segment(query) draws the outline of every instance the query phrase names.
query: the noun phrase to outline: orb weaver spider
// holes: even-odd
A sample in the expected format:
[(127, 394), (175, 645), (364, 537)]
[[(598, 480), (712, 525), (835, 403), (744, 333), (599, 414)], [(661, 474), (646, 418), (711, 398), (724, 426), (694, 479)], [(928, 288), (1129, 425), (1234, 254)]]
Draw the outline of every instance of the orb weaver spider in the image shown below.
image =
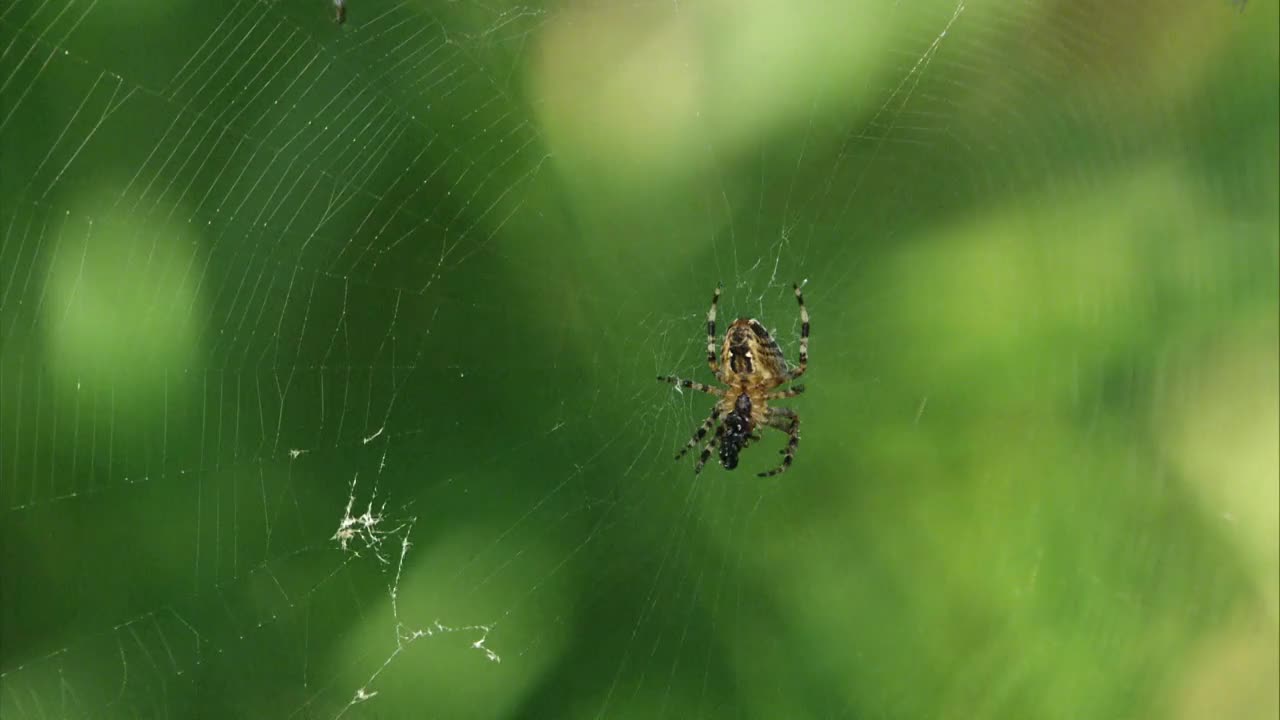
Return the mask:
[(778, 467), (757, 476), (768, 477), (784, 472), (791, 467), (799, 442), (799, 416), (793, 409), (769, 406), (770, 401), (794, 397), (804, 392), (804, 385), (795, 385), (783, 390), (774, 390), (801, 377), (807, 370), (810, 318), (798, 283), (793, 288), (799, 307), (801, 324), (798, 366), (791, 369), (778, 345), (761, 323), (753, 318), (738, 318), (726, 330), (718, 360), (716, 352), (716, 316), (722, 285), (716, 287), (707, 317), (707, 363), (717, 379), (727, 387), (722, 388), (672, 376), (657, 376), (660, 381), (719, 397), (709, 416), (674, 458), (679, 460), (711, 431), (713, 435), (703, 448), (695, 467), (695, 474), (699, 474), (717, 445), (721, 465), (729, 471), (737, 467), (740, 452), (760, 438), (755, 431), (763, 426), (786, 433), (789, 437), (782, 462)]

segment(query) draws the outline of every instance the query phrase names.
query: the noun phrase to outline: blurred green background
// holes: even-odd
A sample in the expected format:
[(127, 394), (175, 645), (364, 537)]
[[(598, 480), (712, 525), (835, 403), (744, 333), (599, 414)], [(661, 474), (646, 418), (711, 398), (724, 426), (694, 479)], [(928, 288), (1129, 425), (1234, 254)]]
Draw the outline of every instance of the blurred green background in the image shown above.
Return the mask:
[[(101, 3), (10, 0), (0, 21), (0, 717), (1277, 718), (1280, 666), (1280, 16), (1275, 2), (747, 2), (387, 3), (350, 0), (344, 26), (326, 0)], [(801, 413), (803, 442), (792, 471), (764, 481), (783, 436), (747, 450), (737, 472), (670, 461), (710, 409), (710, 399), (653, 382), (655, 373), (711, 380), (702, 358), (705, 308), (717, 281), (725, 284), (720, 318), (759, 317), (794, 357), (798, 327), (791, 282), (803, 281), (813, 323), (808, 393), (786, 403)]]

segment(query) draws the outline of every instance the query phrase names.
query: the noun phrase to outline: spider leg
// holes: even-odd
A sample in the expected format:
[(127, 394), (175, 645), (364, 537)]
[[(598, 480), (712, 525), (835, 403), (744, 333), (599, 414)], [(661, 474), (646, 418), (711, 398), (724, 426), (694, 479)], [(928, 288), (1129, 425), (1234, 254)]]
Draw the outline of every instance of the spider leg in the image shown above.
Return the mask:
[[(675, 455), (675, 459), (678, 460), (691, 449), (695, 447), (705, 437), (707, 433), (720, 417), (720, 408), (717, 406), (712, 412), (682, 449)], [(717, 436), (720, 430), (717, 427)]]
[(799, 355), (799, 365), (788, 372), (786, 381), (794, 380), (804, 374), (807, 368), (808, 352), (808, 340), (810, 332), (810, 320), (800, 287), (797, 283), (793, 288), (799, 307), (801, 323), (801, 329)]
[(805, 390), (805, 385), (796, 385), (788, 389), (772, 392), (764, 396), (766, 401), (790, 398), (802, 394)]
[(707, 358), (708, 366), (718, 379), (720, 376), (720, 369), (715, 350), (717, 305), (721, 293), (722, 285), (718, 283), (717, 287), (714, 292), (710, 308), (707, 317)]
[(710, 386), (694, 381), (673, 376), (658, 376), (657, 379), (683, 388), (691, 389), (721, 397), (723, 396), (725, 391), (721, 388)]
[(704, 447), (695, 466), (695, 475), (699, 474), (711, 455), (714, 447), (719, 443), (724, 431), (724, 425), (718, 425), (712, 438)]
[(786, 471), (791, 466), (799, 441), (799, 417), (794, 411), (788, 408), (770, 408), (766, 421), (768, 427), (787, 433), (791, 439), (783, 452), (784, 457), (780, 466), (767, 472), (758, 473), (758, 477), (770, 477)]

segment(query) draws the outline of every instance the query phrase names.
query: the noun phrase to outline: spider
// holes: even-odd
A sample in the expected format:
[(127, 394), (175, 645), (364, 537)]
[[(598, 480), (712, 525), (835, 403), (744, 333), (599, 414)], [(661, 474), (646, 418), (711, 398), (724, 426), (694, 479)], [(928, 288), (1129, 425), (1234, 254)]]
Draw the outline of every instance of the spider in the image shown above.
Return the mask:
[(736, 319), (726, 331), (718, 362), (715, 350), (717, 305), (723, 285), (716, 287), (707, 317), (707, 363), (718, 380), (728, 387), (720, 388), (673, 376), (658, 376), (658, 380), (713, 395), (719, 398), (710, 415), (675, 457), (678, 461), (714, 428), (713, 435), (703, 448), (695, 467), (695, 475), (700, 472), (718, 444), (720, 464), (729, 471), (737, 467), (739, 453), (753, 441), (761, 440), (755, 431), (762, 426), (785, 432), (789, 439), (781, 465), (757, 476), (768, 477), (784, 472), (791, 466), (799, 441), (799, 415), (789, 408), (769, 407), (769, 401), (794, 397), (805, 391), (803, 384), (782, 390), (775, 389), (802, 376), (807, 368), (810, 322), (799, 284), (793, 286), (800, 312), (801, 326), (798, 367), (789, 367), (777, 343), (758, 320), (745, 318)]

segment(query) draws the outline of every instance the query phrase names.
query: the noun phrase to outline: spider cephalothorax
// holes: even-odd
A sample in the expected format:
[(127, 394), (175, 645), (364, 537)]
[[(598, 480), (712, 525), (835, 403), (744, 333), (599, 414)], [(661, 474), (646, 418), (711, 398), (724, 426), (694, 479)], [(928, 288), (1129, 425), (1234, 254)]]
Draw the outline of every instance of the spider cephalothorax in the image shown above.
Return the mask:
[(719, 454), (722, 466), (727, 469), (735, 469), (738, 463), (738, 454), (748, 441), (754, 428), (751, 418), (752, 405), (749, 393), (743, 392), (737, 398), (732, 412), (725, 417), (720, 439), (720, 445)]
[(770, 476), (785, 471), (792, 463), (799, 440), (799, 418), (795, 412), (786, 408), (771, 408), (768, 401), (797, 396), (804, 391), (804, 386), (796, 385), (786, 390), (774, 390), (779, 386), (792, 381), (805, 373), (808, 356), (809, 318), (800, 289), (796, 284), (794, 291), (799, 306), (801, 323), (799, 361), (797, 368), (790, 368), (780, 348), (765, 328), (755, 319), (741, 318), (733, 322), (726, 333), (717, 359), (715, 336), (717, 306), (721, 288), (717, 286), (707, 318), (707, 363), (717, 379), (728, 387), (724, 389), (672, 376), (658, 376), (659, 380), (714, 395), (719, 398), (710, 415), (678, 455), (677, 459), (699, 443), (714, 426), (714, 433), (703, 449), (694, 469), (699, 473), (717, 444), (721, 465), (728, 470), (736, 468), (740, 451), (759, 438), (754, 433), (759, 426), (769, 427), (787, 433), (790, 437), (781, 466), (759, 476)]

